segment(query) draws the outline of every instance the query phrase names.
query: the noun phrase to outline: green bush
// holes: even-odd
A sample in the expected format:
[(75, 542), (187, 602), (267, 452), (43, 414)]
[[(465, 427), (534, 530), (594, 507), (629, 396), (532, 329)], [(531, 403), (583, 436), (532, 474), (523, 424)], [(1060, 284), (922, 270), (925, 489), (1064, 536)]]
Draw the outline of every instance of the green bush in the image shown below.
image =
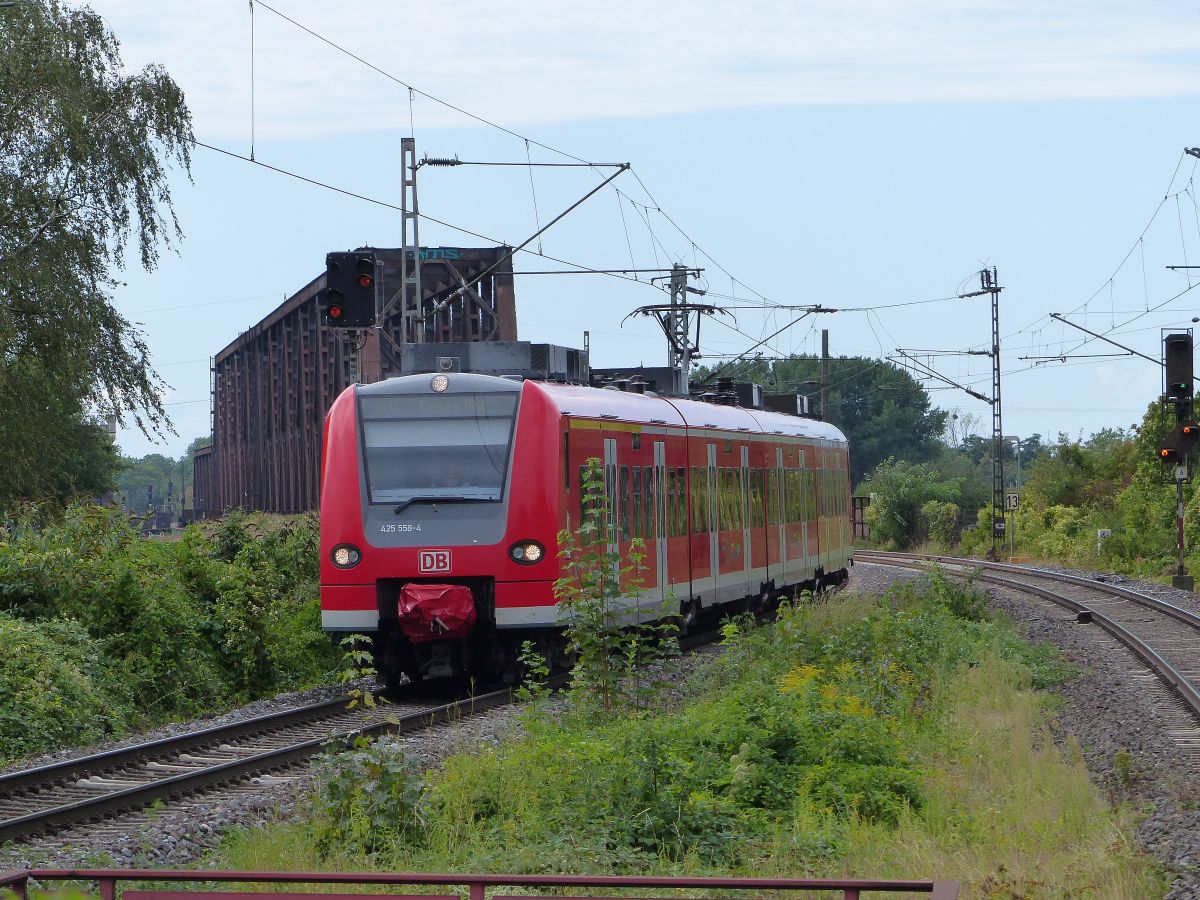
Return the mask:
[(100, 647), (75, 623), (58, 620), (31, 622), (0, 613), (0, 693), (0, 763), (6, 763), (59, 745), (98, 740), (121, 732), (134, 717), (129, 694), (120, 678), (110, 671)]
[[(878, 465), (859, 488), (859, 492), (870, 493), (872, 500), (866, 512), (866, 520), (870, 527), (872, 540), (904, 550), (927, 539), (931, 524), (925, 512), (931, 501), (953, 506), (961, 494), (961, 478), (944, 479), (931, 465), (913, 464), (890, 458)], [(942, 527), (940, 518), (936, 524)]]
[(362, 740), (352, 749), (339, 752), (337, 748), (331, 748), (317, 759), (314, 769), (318, 788), (313, 797), (313, 821), (316, 825), (314, 839), (320, 852), (357, 853), (375, 852), (417, 831), (420, 823), (417, 806), (423, 792), (422, 768), (416, 758), (396, 746)]
[(957, 544), (962, 528), (962, 515), (959, 507), (956, 503), (930, 500), (922, 506), (920, 516), (922, 528), (928, 538), (944, 547), (949, 547)]
[[(526, 718), (524, 736), (481, 751), (454, 755), (420, 784), (409, 763), (399, 756), (364, 757), (358, 750), (332, 765), (311, 825), (317, 835), (337, 835), (384, 867), (410, 864), (415, 855), (430, 854), (451, 868), (530, 867), (537, 869), (642, 871), (663, 866), (725, 869), (747, 864), (769, 844), (816, 857), (836, 852), (838, 836), (854, 824), (893, 828), (925, 803), (922, 773), (913, 750), (939, 728), (933, 688), (953, 673), (997, 653), (1020, 661), (1025, 651), (1010, 627), (986, 619), (983, 593), (935, 573), (927, 583), (894, 590), (879, 604), (852, 606), (839, 618), (834, 607), (782, 606), (774, 626), (760, 629), (746, 616), (724, 627), (725, 652), (702, 667), (687, 704), (615, 708), (607, 718), (597, 718), (592, 702)], [(1044, 678), (1055, 675), (1048, 660), (1041, 660)]]
[[(41, 521), (37, 510), (27, 510), (0, 539), (0, 609), (32, 625), (48, 619), (69, 621), (89, 642), (87, 652), (99, 654), (99, 667), (89, 670), (101, 694), (127, 695), (138, 715), (117, 704), (109, 720), (97, 726), (100, 733), (118, 732), (125, 727), (209, 711), (280, 690), (300, 688), (331, 679), (339, 664), (334, 646), (320, 630), (317, 521), (314, 515), (285, 518), (239, 514), (211, 525), (190, 527), (179, 542), (144, 540), (125, 517), (111, 508), (75, 505), (53, 522)], [(85, 740), (91, 732), (41, 728), (42, 742), (27, 739), (22, 745), (31, 753), (53, 748), (62, 737)], [(19, 719), (32, 694), (24, 693), (6, 704), (6, 714)]]

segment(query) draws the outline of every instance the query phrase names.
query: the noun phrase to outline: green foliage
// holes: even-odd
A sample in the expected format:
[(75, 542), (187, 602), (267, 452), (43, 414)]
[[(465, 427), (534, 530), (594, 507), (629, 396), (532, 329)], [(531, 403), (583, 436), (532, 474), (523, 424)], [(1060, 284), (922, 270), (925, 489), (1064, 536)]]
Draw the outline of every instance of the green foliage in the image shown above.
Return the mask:
[(577, 531), (562, 530), (558, 536), (562, 575), (554, 585), (569, 651), (575, 655), (571, 690), (578, 701), (592, 703), (605, 715), (619, 706), (638, 706), (652, 699), (657, 684), (643, 676), (642, 669), (674, 653), (676, 624), (660, 615), (666, 611), (643, 601), (645, 546), (641, 538), (635, 538), (625, 561), (615, 549), (617, 542), (600, 459), (590, 458), (581, 477), (584, 517)]
[(398, 746), (359, 738), (350, 750), (331, 747), (317, 759), (314, 767), (318, 788), (313, 800), (313, 838), (320, 854), (373, 853), (395, 844), (403, 838), (419, 834), (421, 823), (419, 805), (424, 789), (421, 766), (417, 759)]
[(121, 62), (118, 42), (98, 14), (51, 0), (27, 0), (9, 5), (0, 16), (0, 246), (0, 434), (0, 510), (19, 499), (56, 500), (109, 487), (113, 460), (90, 416), (131, 416), (146, 431), (168, 426), (159, 379), (150, 369), (149, 350), (138, 330), (114, 308), (110, 295), (120, 285), (113, 273), (123, 267), (129, 243), (136, 245), (143, 268), (154, 268), (159, 246), (179, 231), (172, 212), (167, 165), (190, 166), (191, 123), (181, 90), (158, 65), (127, 73)]
[[(1158, 404), (1150, 404), (1140, 426), (1129, 431), (1106, 429), (1084, 440), (1072, 440), (1061, 434), (1057, 443), (1041, 444), (1035, 463), (1024, 468), (1021, 508), (1008, 522), (1015, 532), (1015, 547), (1018, 554), (1142, 576), (1165, 576), (1173, 567), (1175, 536), (1175, 486), (1168, 471), (1155, 459), (1157, 445), (1172, 423)], [(1200, 563), (1192, 548), (1200, 547), (1200, 497), (1193, 481), (1183, 485), (1189, 567)], [(959, 551), (978, 554), (991, 545), (991, 513), (989, 497), (976, 526), (963, 532)], [(1097, 534), (1102, 530), (1110, 533), (1102, 540)]]
[(100, 647), (78, 624), (64, 620), (28, 621), (0, 612), (0, 693), (0, 762), (37, 754), (51, 747), (98, 740), (121, 732), (135, 716), (125, 683), (113, 672)]
[(338, 643), (342, 651), (343, 667), (338, 680), (347, 685), (348, 708), (352, 709), (360, 706), (369, 709), (376, 708), (376, 699), (374, 691), (356, 686), (356, 682), (378, 675), (371, 650), (372, 640), (369, 636), (361, 634), (350, 634)]
[(688, 871), (745, 866), (774, 847), (801, 866), (836, 853), (849, 829), (865, 825), (895, 830), (926, 802), (922, 768), (913, 751), (942, 727), (934, 695), (944, 679), (997, 653), (1020, 665), (1023, 646), (1009, 627), (984, 618), (984, 597), (977, 589), (934, 574), (927, 583), (893, 591), (884, 601), (849, 608), (781, 606), (775, 625), (762, 629), (745, 616), (724, 626), (724, 652), (703, 667), (687, 704), (671, 709), (627, 709), (598, 720), (588, 707), (569, 706), (554, 716), (526, 717), (524, 736), (480, 751), (455, 755), (420, 784), (415, 769), (395, 747), (333, 761), (333, 784), (322, 790), (311, 828), (317, 835), (334, 835), (384, 868), (404, 865), (418, 853), (433, 854), (448, 868), (489, 868), (504, 860), (509, 868), (644, 871), (668, 864)]
[(1137, 771), (1135, 767), (1132, 754), (1128, 750), (1122, 749), (1114, 753), (1113, 764), (1113, 777), (1120, 786), (1127, 788), (1132, 787), (1137, 777)]
[(527, 640), (522, 642), (518, 660), (522, 674), (522, 680), (516, 692), (520, 699), (536, 706), (550, 695), (545, 683), (550, 675), (550, 666), (546, 656), (538, 651), (533, 641)]
[(338, 668), (337, 651), (320, 630), (318, 521), (314, 512), (286, 518), (234, 512), (212, 525), (188, 528), (179, 544), (179, 572), (190, 593), (204, 605), (212, 624), (212, 636), (220, 654), (226, 677), (238, 698), (259, 696), (266, 692), (299, 687), (323, 679)]
[(860, 492), (871, 494), (872, 500), (866, 514), (873, 540), (892, 545), (902, 550), (925, 540), (934, 528), (949, 536), (957, 527), (957, 507), (950, 511), (959, 496), (961, 484), (957, 479), (945, 481), (930, 465), (908, 463), (888, 457), (871, 473), (860, 488)]
[[(337, 666), (336, 652), (320, 629), (317, 577), (317, 527), (314, 515), (282, 519), (235, 517), (232, 522), (188, 529), (179, 543), (144, 541), (118, 511), (98, 506), (72, 506), (54, 523), (46, 525), (32, 508), (14, 521), (10, 537), (0, 537), (0, 611), (37, 629), (47, 620), (70, 622), (101, 662), (88, 670), (100, 695), (127, 699), (99, 709), (93, 732), (118, 732), (127, 725), (194, 714), (273, 692), (327, 680)], [(38, 714), (26, 706), (36, 689), (0, 694), (0, 715), (17, 724), (30, 719), (30, 733), (14, 732), (14, 745), (43, 751), (71, 732), (32, 724)]]
[(962, 525), (962, 512), (956, 503), (930, 500), (921, 506), (920, 518), (929, 539), (943, 546), (949, 546), (957, 543)]

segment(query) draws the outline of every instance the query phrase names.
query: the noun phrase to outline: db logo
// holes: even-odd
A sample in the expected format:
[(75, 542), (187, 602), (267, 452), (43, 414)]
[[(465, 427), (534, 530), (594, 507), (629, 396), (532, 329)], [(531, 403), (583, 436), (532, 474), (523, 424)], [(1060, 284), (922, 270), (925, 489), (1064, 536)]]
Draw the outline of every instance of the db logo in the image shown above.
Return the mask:
[(451, 551), (447, 549), (437, 549), (433, 550), (419, 550), (418, 571), (421, 573), (447, 573), (451, 571)]

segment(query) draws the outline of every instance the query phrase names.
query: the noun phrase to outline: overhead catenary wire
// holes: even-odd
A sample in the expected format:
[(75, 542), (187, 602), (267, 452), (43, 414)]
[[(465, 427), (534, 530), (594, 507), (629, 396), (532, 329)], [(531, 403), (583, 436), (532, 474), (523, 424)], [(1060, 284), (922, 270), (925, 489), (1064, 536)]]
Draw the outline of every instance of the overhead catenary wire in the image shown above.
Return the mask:
[[(403, 87), (412, 94), (416, 94), (479, 123), (496, 129), (513, 137), (581, 164), (592, 165), (589, 161), (577, 155), (528, 136), (420, 89), (414, 85), (374, 64), (338, 43), (280, 11), (262, 0), (254, 0), (262, 7), (310, 36), (353, 59), (385, 78)], [(725, 274), (735, 278), (726, 268), (685, 231), (661, 206), (651, 193), (638, 172), (630, 169), (642, 190), (658, 212), (697, 250)], [(739, 284), (769, 304), (773, 302), (740, 279), (735, 279)], [(619, 187), (613, 186), (619, 194), (624, 194)], [(647, 219), (647, 227), (653, 232)]]
[[(352, 191), (257, 160), (252, 160), (247, 156), (198, 140), (192, 140), (195, 145), (244, 162), (252, 164), (317, 187), (388, 209), (403, 212), (402, 206)], [(613, 270), (596, 269), (583, 264), (524, 248), (520, 251), (562, 264), (575, 267), (582, 272), (600, 274), (660, 290), (648, 282), (618, 274)], [(506, 241), (446, 221), (423, 212), (418, 212), (419, 217), (425, 220), (496, 245), (507, 245)]]
[[(392, 81), (403, 86), (409, 91), (410, 99), (410, 118), (411, 116), (411, 100), (417, 93), (426, 98), (471, 119), (499, 130), (504, 133), (520, 139), (526, 143), (527, 151), (531, 145), (540, 147), (569, 159), (574, 160), (574, 164), (583, 165), (591, 165), (580, 157), (543, 142), (532, 139), (514, 130), (501, 125), (496, 122), (471, 112), (465, 109), (426, 92), (418, 89), (413, 85), (375, 65), (363, 58), (278, 10), (262, 0), (258, 0), (265, 9), (315, 38), (330, 46)], [(652, 205), (653, 210), (663, 217), (691, 246), (693, 258), (699, 253), (704, 255), (714, 266), (722, 271), (731, 279), (731, 283), (741, 285), (750, 293), (758, 297), (763, 303), (763, 308), (769, 309), (776, 304), (768, 297), (734, 276), (717, 260), (683, 229), (673, 217), (662, 208), (637, 171), (633, 171), (634, 176), (645, 195)], [(922, 301), (914, 301), (910, 303), (883, 304), (872, 307), (856, 307), (845, 311), (861, 311), (868, 314), (868, 325), (874, 331), (874, 326), (871, 321), (871, 315), (875, 315), (876, 320), (882, 329), (883, 324), (878, 315), (877, 310), (915, 304)], [(650, 214), (651, 207), (646, 206), (645, 222), (651, 237), (651, 245), (655, 252), (656, 262), (661, 262), (657, 253), (660, 248), (670, 256), (672, 256), (658, 237), (650, 221)], [(478, 237), (485, 240), (496, 240), (471, 231), (422, 213), (422, 217), (462, 233)], [(1118, 271), (1125, 264), (1133, 249), (1141, 248), (1144, 256), (1144, 244), (1143, 237), (1159, 212), (1157, 208), (1155, 213), (1130, 252), (1118, 267)], [(624, 277), (612, 271), (595, 270), (577, 263), (562, 261), (564, 265), (575, 266), (580, 272), (594, 272), (612, 277)], [(637, 203), (618, 188), (614, 186), (614, 190), (618, 196), (618, 202), (624, 225), (624, 211), (620, 199), (623, 195), (632, 204)], [(1168, 187), (1168, 195), (1182, 164), (1182, 154), (1177, 163)], [(631, 268), (637, 268), (632, 265), (633, 256), (631, 243), (628, 239), (628, 230), (625, 224), (625, 229), (627, 237), (627, 246), (630, 250), (631, 260)], [(369, 198), (346, 191), (341, 191), (352, 196), (357, 196), (370, 202), (377, 202)], [(540, 216), (537, 211), (535, 198), (535, 221), (540, 222)], [(624, 278), (623, 280), (640, 281), (635, 274), (635, 278)], [(544, 256), (539, 247), (537, 255)], [(320, 184), (310, 179), (305, 179), (315, 184)], [(732, 295), (727, 295), (726, 299), (733, 299)], [(1108, 284), (1111, 291), (1111, 277)], [(926, 302), (939, 302), (933, 299)], [(526, 166), (532, 162), (527, 159)], [(524, 249), (527, 253), (535, 251)], [(879, 346), (882, 352), (882, 341)], [(531, 174), (531, 188), (532, 186), (532, 171)], [(736, 298), (744, 301), (745, 298)], [(1085, 308), (1088, 301), (1083, 304)], [(554, 257), (544, 257), (550, 259)], [(1178, 205), (1178, 196), (1176, 200)]]

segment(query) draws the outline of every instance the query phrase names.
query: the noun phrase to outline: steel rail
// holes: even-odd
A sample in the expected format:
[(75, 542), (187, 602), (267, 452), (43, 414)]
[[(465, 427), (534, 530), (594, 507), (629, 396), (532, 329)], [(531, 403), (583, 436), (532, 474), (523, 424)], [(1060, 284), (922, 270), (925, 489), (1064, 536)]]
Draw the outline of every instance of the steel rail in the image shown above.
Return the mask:
[[(330, 742), (347, 741), (360, 736), (370, 737), (390, 733), (408, 733), (513, 702), (513, 693), (509, 688), (402, 715), (362, 727), (336, 732), (326, 737), (306, 740), (238, 759), (155, 780), (147, 783), (43, 810), (0, 822), (0, 843), (118, 814), (148, 805), (158, 800), (177, 798), (280, 769), (316, 755)], [(278, 714), (249, 722), (282, 718)], [(332, 702), (345, 710), (346, 700)], [(261, 727), (249, 733), (267, 731)], [(86, 762), (86, 757), (74, 763)]]
[[(1146, 662), (1156, 674), (1179, 694), (1196, 716), (1200, 718), (1200, 693), (1190, 680), (1136, 634), (1086, 603), (1037, 585), (986, 574), (976, 574), (976, 579), (1040, 597), (1078, 613), (1087, 612), (1093, 621)], [(1144, 606), (1156, 609), (1200, 630), (1200, 617), (1174, 606), (1136, 592), (1101, 583), (1096, 584), (1085, 579), (1016, 566), (1005, 566), (1004, 571), (1063, 581), (1070, 579), (1093, 590), (1134, 600)], [(1006, 564), (983, 563), (963, 558), (858, 552), (855, 557), (865, 562), (927, 571), (926, 562), (944, 563), (965, 568), (993, 569)], [(1188, 617), (1183, 618), (1163, 609), (1159, 609), (1158, 603)], [(946, 571), (950, 576), (967, 577), (966, 572)]]
[(1093, 589), (1099, 592), (1122, 597), (1138, 604), (1152, 608), (1200, 630), (1200, 615), (1149, 595), (1096, 580), (1034, 567), (939, 555), (890, 553), (879, 551), (856, 551), (856, 557), (867, 563), (873, 556), (881, 560), (898, 558), (931, 561), (954, 565), (969, 565), (977, 568), (1038, 577)]
[(223, 725), (214, 726), (99, 753), (0, 775), (0, 796), (48, 784), (60, 783), (106, 772), (122, 767), (151, 761), (173, 753), (206, 747), (216, 742), (267, 733), (272, 730), (314, 722), (346, 709), (347, 698), (339, 698)]
[[(508, 688), (397, 716), (364, 726), (335, 732), (323, 737), (294, 742), (237, 759), (222, 762), (0, 821), (0, 844), (132, 811), (160, 800), (168, 800), (227, 785), (257, 775), (283, 769), (316, 755), (329, 743), (392, 733), (409, 733), (515, 702), (516, 696)], [(217, 743), (250, 736), (264, 736), (288, 727), (313, 723), (347, 710), (347, 700), (342, 698), (148, 742), (0, 776), (0, 796), (17, 797), (22, 792), (46, 791), (60, 784), (167, 757), (174, 753), (205, 748)], [(686, 652), (718, 639), (715, 631), (705, 631), (679, 638), (680, 648)], [(567, 674), (547, 678), (545, 688), (556, 691), (570, 682)]]

